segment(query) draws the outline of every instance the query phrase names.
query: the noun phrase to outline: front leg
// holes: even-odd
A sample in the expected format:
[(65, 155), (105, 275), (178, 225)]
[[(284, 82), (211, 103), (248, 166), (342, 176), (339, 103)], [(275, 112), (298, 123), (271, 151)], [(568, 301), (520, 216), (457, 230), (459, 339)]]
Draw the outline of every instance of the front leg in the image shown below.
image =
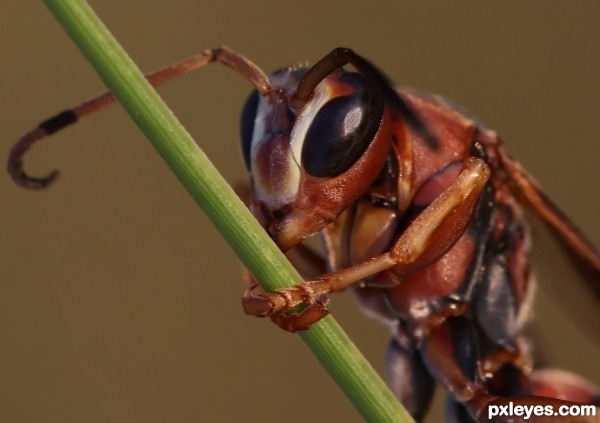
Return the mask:
[[(392, 247), (391, 251), (372, 258), (354, 266), (324, 275), (318, 279), (300, 283), (290, 288), (276, 290), (271, 293), (256, 291), (243, 299), (244, 310), (248, 315), (261, 316), (270, 316), (275, 319), (284, 319), (288, 311), (302, 304), (315, 305), (324, 295), (341, 290), (387, 269), (392, 269), (395, 274), (402, 276), (419, 270), (434, 262), (447, 252), (461, 236), (471, 219), (482, 191), (490, 176), (490, 169), (482, 159), (472, 157), (466, 160), (455, 182), (451, 185), (422, 212), (407, 228)], [(303, 330), (322, 317), (315, 313), (316, 319), (300, 319), (303, 325), (295, 325), (287, 329), (293, 331)]]
[[(247, 269), (244, 269), (244, 279), (248, 286), (242, 297), (242, 302), (245, 312), (256, 317), (265, 317), (270, 316), (272, 321), (282, 329), (292, 332), (298, 331), (298, 327), (306, 327), (326, 316), (330, 312), (326, 309), (329, 302), (327, 297), (316, 298), (313, 303), (309, 303), (303, 310), (287, 315), (282, 313), (272, 314), (264, 311), (264, 293), (256, 281)], [(324, 258), (313, 250), (301, 244), (292, 249), (285, 252), (287, 258), (299, 272), (303, 278), (308, 279), (317, 278), (325, 273), (327, 266)]]

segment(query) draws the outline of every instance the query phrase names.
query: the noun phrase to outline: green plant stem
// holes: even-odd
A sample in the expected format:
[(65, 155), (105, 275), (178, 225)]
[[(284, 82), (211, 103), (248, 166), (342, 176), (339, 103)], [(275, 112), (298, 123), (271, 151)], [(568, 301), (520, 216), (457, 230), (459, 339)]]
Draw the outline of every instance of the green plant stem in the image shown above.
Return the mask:
[[(260, 284), (267, 290), (288, 286), (302, 279), (257, 222), (154, 90), (148, 83), (132, 61), (85, 1), (79, 0), (45, 0), (46, 4), (107, 85), (179, 179)], [(333, 318), (328, 317), (299, 335), (365, 419), (371, 422), (411, 422), (412, 420), (370, 365), (362, 356)]]

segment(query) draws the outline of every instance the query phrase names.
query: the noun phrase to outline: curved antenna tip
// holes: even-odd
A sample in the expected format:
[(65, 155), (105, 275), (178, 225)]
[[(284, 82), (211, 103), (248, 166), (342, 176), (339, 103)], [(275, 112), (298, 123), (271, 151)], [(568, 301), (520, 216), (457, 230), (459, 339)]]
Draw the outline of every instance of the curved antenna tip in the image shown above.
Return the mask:
[(42, 190), (47, 188), (54, 183), (60, 174), (60, 170), (54, 170), (47, 175), (43, 177), (32, 177), (28, 176), (25, 172), (21, 171), (19, 173), (11, 175), (15, 183), (19, 186), (27, 189), (34, 190)]

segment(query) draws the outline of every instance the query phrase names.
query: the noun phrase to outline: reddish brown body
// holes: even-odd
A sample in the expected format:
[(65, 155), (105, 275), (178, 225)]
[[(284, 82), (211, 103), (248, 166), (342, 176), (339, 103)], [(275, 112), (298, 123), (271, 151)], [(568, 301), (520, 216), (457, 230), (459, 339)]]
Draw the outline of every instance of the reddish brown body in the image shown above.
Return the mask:
[[(528, 346), (519, 336), (527, 317), (534, 285), (529, 266), (528, 249), (529, 245), (528, 232), (517, 200), (504, 181), (500, 171), (497, 178), (492, 177), (478, 200), (478, 205), (465, 230), (450, 249), (437, 260), (417, 272), (394, 274), (394, 268), (366, 280), (353, 290), (366, 313), (385, 323), (394, 335), (388, 356), (389, 375), (394, 389), (417, 418), (423, 416), (434, 385), (431, 374), (447, 381), (443, 384), (463, 400), (471, 400), (478, 389), (476, 381), (487, 365), (493, 367), (492, 374), (506, 366), (513, 367), (520, 372), (531, 372), (533, 362)], [(451, 108), (440, 99), (399, 91), (436, 139), (443, 140), (443, 145), (435, 148), (401, 122), (396, 125), (402, 129), (395, 132), (393, 153), (398, 163), (402, 158), (397, 152), (412, 149), (411, 178), (403, 183), (401, 174), (392, 186), (411, 186), (405, 190), (406, 213), (375, 211), (368, 196), (358, 201), (354, 207), (345, 212), (355, 217), (343, 219), (348, 227), (342, 230), (334, 223), (334, 230), (324, 229), (325, 237), (338, 237), (349, 232), (348, 247), (329, 252), (335, 259), (330, 264), (334, 270), (349, 267), (389, 250), (405, 226), (454, 182), (464, 161), (477, 150), (494, 172), (498, 165), (493, 159), (498, 141), (496, 135)], [(453, 351), (458, 341), (471, 343), (467, 350)], [(449, 319), (460, 319), (459, 325), (468, 327), (457, 329), (446, 323)], [(472, 360), (469, 372), (460, 368), (468, 359)], [(344, 245), (340, 240), (330, 241), (325, 245)], [(517, 393), (525, 388), (520, 384), (511, 388)], [(383, 230), (379, 232), (371, 230), (378, 222)], [(478, 358), (472, 347), (479, 343)], [(375, 220), (371, 226), (364, 223), (369, 219)], [(576, 399), (589, 402), (591, 397)], [(439, 331), (447, 332), (441, 337)]]
[[(577, 376), (561, 371), (536, 369), (530, 344), (524, 330), (534, 286), (529, 264), (529, 236), (520, 205), (526, 206), (550, 228), (576, 261), (597, 293), (600, 276), (600, 253), (543, 193), (526, 171), (506, 154), (498, 137), (442, 98), (406, 90), (395, 91), (377, 68), (349, 49), (336, 49), (311, 68), (288, 68), (267, 76), (246, 58), (224, 47), (210, 50), (147, 76), (154, 85), (217, 60), (235, 70), (252, 82), (257, 90), (250, 96), (242, 115), (241, 141), (245, 162), (253, 180), (249, 208), (308, 281), (273, 293), (264, 293), (252, 282), (242, 301), (246, 314), (269, 317), (282, 328), (291, 331), (304, 330), (327, 314), (327, 295), (350, 287), (364, 312), (389, 327), (392, 336), (387, 359), (390, 386), (418, 421), (426, 414), (436, 382), (449, 393), (447, 422), (488, 421), (489, 411), (510, 404), (558, 407), (575, 403), (600, 404), (597, 388)], [(78, 119), (115, 101), (108, 92), (46, 121), (22, 137), (11, 151), (7, 170), (19, 185), (34, 189), (45, 188), (57, 175), (56, 171), (44, 178), (31, 178), (23, 170), (22, 156), (36, 141), (73, 123)], [(597, 421), (590, 417), (557, 417), (547, 414), (528, 421), (500, 413), (492, 421), (504, 423), (522, 421), (550, 422)], [(324, 258), (304, 246), (303, 241), (318, 233), (323, 241)], [(300, 313), (290, 312), (302, 303), (306, 306)], [(343, 69), (350, 63), (359, 73)]]
[[(555, 377), (540, 377), (549, 374), (535, 369), (530, 344), (523, 333), (535, 284), (529, 266), (529, 234), (520, 205), (527, 205), (550, 227), (564, 244), (586, 260), (597, 282), (600, 259), (595, 249), (541, 192), (526, 172), (504, 153), (499, 137), (439, 97), (379, 86), (384, 102), (381, 113), (373, 113), (380, 123), (361, 155), (336, 172), (315, 175), (312, 150), (306, 157), (293, 150), (296, 144), (317, 150), (308, 130), (302, 139), (295, 132), (296, 125), (321, 125), (317, 114), (339, 97), (323, 102), (322, 91), (353, 93), (346, 85), (340, 63), (329, 56), (309, 70), (288, 70), (294, 81), (274, 82), (272, 100), (256, 113), (263, 126), (245, 141), (242, 128), (242, 144), (251, 146), (246, 154), (254, 186), (249, 206), (277, 242), (309, 279), (326, 269), (331, 273), (291, 289), (269, 294), (249, 290), (243, 301), (247, 314), (268, 315), (285, 330), (300, 331), (327, 313), (324, 295), (350, 286), (365, 313), (387, 325), (393, 335), (387, 359), (391, 386), (418, 421), (425, 415), (436, 381), (451, 393), (447, 421), (485, 421), (487, 407), (514, 403), (557, 406), (566, 401), (599, 404), (596, 387), (565, 373), (552, 373)], [(324, 265), (308, 252), (301, 241), (318, 232), (322, 236), (325, 254)], [(382, 83), (379, 72), (353, 56), (349, 61), (377, 85)], [(289, 149), (301, 174), (291, 190), (286, 184)], [(540, 397), (560, 384), (563, 388), (557, 400)], [(298, 315), (285, 312), (302, 302), (309, 307)], [(330, 152), (318, 151), (334, 160), (339, 152), (332, 147)], [(377, 107), (365, 100), (363, 113), (367, 114)], [(288, 124), (281, 126), (279, 117), (289, 112)], [(259, 149), (261, 161), (252, 161), (254, 149)], [(270, 151), (277, 151), (277, 160), (267, 160)], [(304, 95), (305, 85), (311, 85), (311, 96)], [(302, 97), (299, 108), (292, 106), (298, 97)], [(348, 116), (351, 108), (338, 107)], [(495, 421), (511, 421), (512, 417)]]

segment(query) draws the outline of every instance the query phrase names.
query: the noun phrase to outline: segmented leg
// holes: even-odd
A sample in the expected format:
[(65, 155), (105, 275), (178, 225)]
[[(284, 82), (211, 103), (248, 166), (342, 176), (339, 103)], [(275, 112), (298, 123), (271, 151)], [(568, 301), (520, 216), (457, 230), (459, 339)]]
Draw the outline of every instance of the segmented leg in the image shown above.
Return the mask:
[[(535, 415), (533, 419), (507, 412), (512, 402), (512, 408), (518, 405), (529, 407), (546, 407), (551, 406), (553, 411), (558, 411), (561, 406), (572, 406), (584, 403), (597, 404), (598, 398), (597, 389), (580, 378), (572, 377), (565, 377), (563, 373), (557, 374), (540, 371), (528, 375), (511, 362), (504, 363), (494, 375), (488, 375), (484, 378), (479, 369), (479, 339), (473, 323), (465, 317), (453, 317), (433, 328), (422, 342), (419, 348), (427, 369), (434, 377), (451, 395), (453, 400), (447, 410), (450, 414), (448, 422), (467, 422), (465, 410), (473, 421), (507, 423), (534, 421), (543, 423), (598, 422), (597, 417), (583, 416)], [(555, 397), (542, 396), (548, 394)]]
[(414, 349), (409, 350), (402, 347), (397, 340), (392, 340), (388, 347), (386, 358), (386, 373), (388, 376), (388, 383), (392, 391), (407, 409), (416, 422), (421, 422), (424, 418), (429, 408), (433, 395), (435, 387), (435, 382), (431, 375), (424, 364), (418, 350)]
[[(468, 158), (455, 182), (435, 200), (413, 221), (396, 242), (390, 251), (349, 268), (327, 274), (316, 280), (300, 283), (290, 289), (279, 289), (272, 293), (266, 293), (247, 299), (244, 305), (245, 312), (250, 315), (274, 316), (285, 312), (301, 304), (314, 304), (316, 299), (333, 292), (339, 291), (381, 271), (393, 268), (394, 273), (400, 275), (409, 274), (425, 267), (439, 258), (449, 250), (463, 233), (474, 211), (479, 197), (490, 175), (490, 170), (485, 162), (478, 158)], [(293, 328), (297, 330), (306, 330), (307, 326)]]
[[(291, 313), (283, 313), (271, 314), (264, 310), (266, 300), (268, 305), (268, 297), (249, 272), (244, 268), (244, 280), (247, 282), (248, 286), (242, 297), (242, 305), (247, 314), (250, 314), (256, 317), (270, 317), (273, 322), (282, 329), (290, 332), (294, 332), (309, 325), (314, 322), (320, 320), (328, 314), (327, 306), (329, 302), (326, 297), (316, 298), (313, 303), (308, 304), (305, 308), (299, 311)], [(286, 256), (302, 276), (304, 278), (313, 278), (323, 274), (326, 268), (325, 260), (318, 254), (309, 248), (303, 245), (298, 245), (293, 249), (286, 252)]]

